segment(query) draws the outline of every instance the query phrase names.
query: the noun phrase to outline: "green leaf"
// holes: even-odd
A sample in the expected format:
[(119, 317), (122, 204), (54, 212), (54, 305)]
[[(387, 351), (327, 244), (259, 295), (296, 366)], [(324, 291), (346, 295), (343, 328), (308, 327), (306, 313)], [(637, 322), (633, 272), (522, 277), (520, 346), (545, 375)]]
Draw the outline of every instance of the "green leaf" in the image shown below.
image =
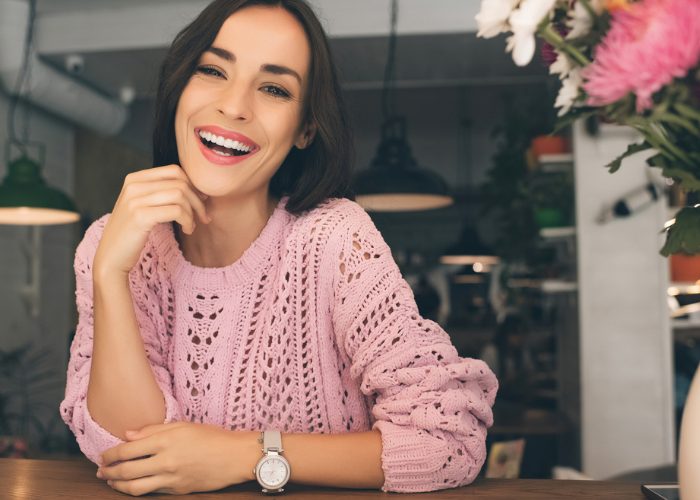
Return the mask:
[(675, 219), (675, 223), (668, 229), (666, 242), (660, 252), (662, 255), (667, 256), (677, 253), (683, 253), (688, 255), (692, 255), (700, 253), (700, 207), (685, 207), (678, 212)]
[(700, 179), (692, 172), (686, 169), (678, 167), (676, 162), (660, 153), (647, 159), (647, 164), (654, 167), (658, 167), (662, 168), (662, 175), (665, 177), (674, 179), (680, 183), (683, 188), (689, 191), (700, 191)]
[(632, 155), (645, 150), (650, 149), (652, 146), (648, 142), (644, 141), (642, 143), (638, 143), (630, 144), (625, 152), (620, 155), (614, 160), (605, 166), (610, 170), (610, 173), (615, 173), (621, 166), (622, 160)]
[(596, 113), (597, 109), (589, 107), (579, 107), (577, 108), (573, 108), (567, 113), (557, 119), (552, 134), (556, 134), (565, 129), (578, 119), (582, 118), (586, 118)]

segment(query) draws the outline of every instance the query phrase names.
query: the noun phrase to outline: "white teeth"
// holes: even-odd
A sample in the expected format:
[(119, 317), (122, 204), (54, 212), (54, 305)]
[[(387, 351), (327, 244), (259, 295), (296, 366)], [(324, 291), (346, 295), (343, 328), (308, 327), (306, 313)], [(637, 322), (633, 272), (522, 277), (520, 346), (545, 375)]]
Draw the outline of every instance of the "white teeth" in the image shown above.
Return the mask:
[(199, 131), (199, 135), (206, 140), (215, 144), (225, 147), (229, 149), (235, 149), (246, 153), (250, 151), (252, 147), (245, 145), (241, 142), (215, 135), (209, 132), (205, 131)]

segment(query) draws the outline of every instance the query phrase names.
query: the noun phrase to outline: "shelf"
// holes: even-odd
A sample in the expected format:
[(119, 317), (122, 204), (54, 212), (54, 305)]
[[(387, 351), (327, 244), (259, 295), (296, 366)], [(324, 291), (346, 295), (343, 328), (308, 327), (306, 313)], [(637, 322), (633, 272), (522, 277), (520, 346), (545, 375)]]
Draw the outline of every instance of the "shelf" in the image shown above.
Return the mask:
[(544, 173), (569, 173), (573, 168), (573, 154), (569, 153), (563, 154), (546, 154), (538, 157), (537, 161), (540, 171)]
[(557, 293), (561, 293), (576, 292), (578, 289), (578, 284), (575, 282), (559, 280), (544, 280), (541, 284), (541, 289), (543, 293), (548, 293), (552, 294)]
[(696, 294), (700, 294), (700, 285), (696, 282), (670, 282), (669, 286), (667, 291), (669, 296), (683, 295)]
[(513, 288), (529, 288), (539, 290), (543, 293), (550, 294), (575, 292), (578, 290), (578, 286), (577, 282), (571, 281), (551, 279), (544, 280), (522, 279), (510, 279), (507, 285)]
[(575, 236), (576, 232), (575, 227), (571, 226), (565, 227), (558, 227), (546, 228), (540, 229), (540, 236), (545, 239), (556, 239), (567, 238)]

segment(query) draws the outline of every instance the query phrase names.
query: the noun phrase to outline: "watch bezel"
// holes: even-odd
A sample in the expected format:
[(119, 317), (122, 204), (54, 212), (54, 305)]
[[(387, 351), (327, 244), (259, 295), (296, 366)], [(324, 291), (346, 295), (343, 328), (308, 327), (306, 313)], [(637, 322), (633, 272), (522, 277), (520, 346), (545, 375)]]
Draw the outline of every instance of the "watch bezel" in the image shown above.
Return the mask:
[[(289, 481), (291, 474), (291, 469), (288, 461), (283, 455), (276, 453), (268, 454), (260, 458), (255, 467), (254, 471), (256, 479), (261, 487), (274, 491), (280, 491)], [(280, 484), (276, 486), (268, 484), (261, 478), (260, 469), (266, 461), (273, 459), (280, 460), (284, 465), (286, 470), (284, 479)]]

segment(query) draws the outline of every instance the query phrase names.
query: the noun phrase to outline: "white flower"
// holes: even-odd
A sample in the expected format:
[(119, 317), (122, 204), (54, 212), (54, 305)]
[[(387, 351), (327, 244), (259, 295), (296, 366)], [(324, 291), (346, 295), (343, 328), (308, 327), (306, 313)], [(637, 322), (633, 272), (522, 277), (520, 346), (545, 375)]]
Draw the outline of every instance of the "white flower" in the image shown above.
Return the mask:
[(546, 16), (550, 15), (557, 0), (523, 0), (520, 4), (518, 9), (513, 11), (508, 20), (510, 24), (513, 35), (507, 39), (507, 51), (512, 51), (513, 61), (519, 66), (525, 66), (531, 61), (535, 51), (535, 33), (539, 24)]
[(549, 74), (558, 74), (560, 79), (566, 78), (571, 71), (573, 67), (569, 59), (565, 54), (555, 50), (556, 55), (557, 53), (557, 58), (554, 63), (551, 64), (549, 68)]
[[(583, 3), (579, 1), (575, 3), (574, 8), (568, 12), (566, 24), (570, 30), (566, 37), (568, 39), (576, 38), (588, 34), (594, 21)], [(604, 0), (589, 0), (589, 5), (597, 15), (601, 15), (605, 8)]]
[(558, 116), (562, 116), (568, 113), (580, 94), (580, 89), (583, 82), (580, 72), (580, 68), (574, 68), (569, 71), (568, 77), (563, 80), (561, 87), (555, 102), (554, 107), (561, 108), (558, 112)]
[(479, 28), (477, 34), (478, 37), (489, 38), (495, 37), (502, 32), (508, 31), (509, 27), (507, 21), (513, 10), (521, 0), (482, 0), (480, 12), (475, 17)]

